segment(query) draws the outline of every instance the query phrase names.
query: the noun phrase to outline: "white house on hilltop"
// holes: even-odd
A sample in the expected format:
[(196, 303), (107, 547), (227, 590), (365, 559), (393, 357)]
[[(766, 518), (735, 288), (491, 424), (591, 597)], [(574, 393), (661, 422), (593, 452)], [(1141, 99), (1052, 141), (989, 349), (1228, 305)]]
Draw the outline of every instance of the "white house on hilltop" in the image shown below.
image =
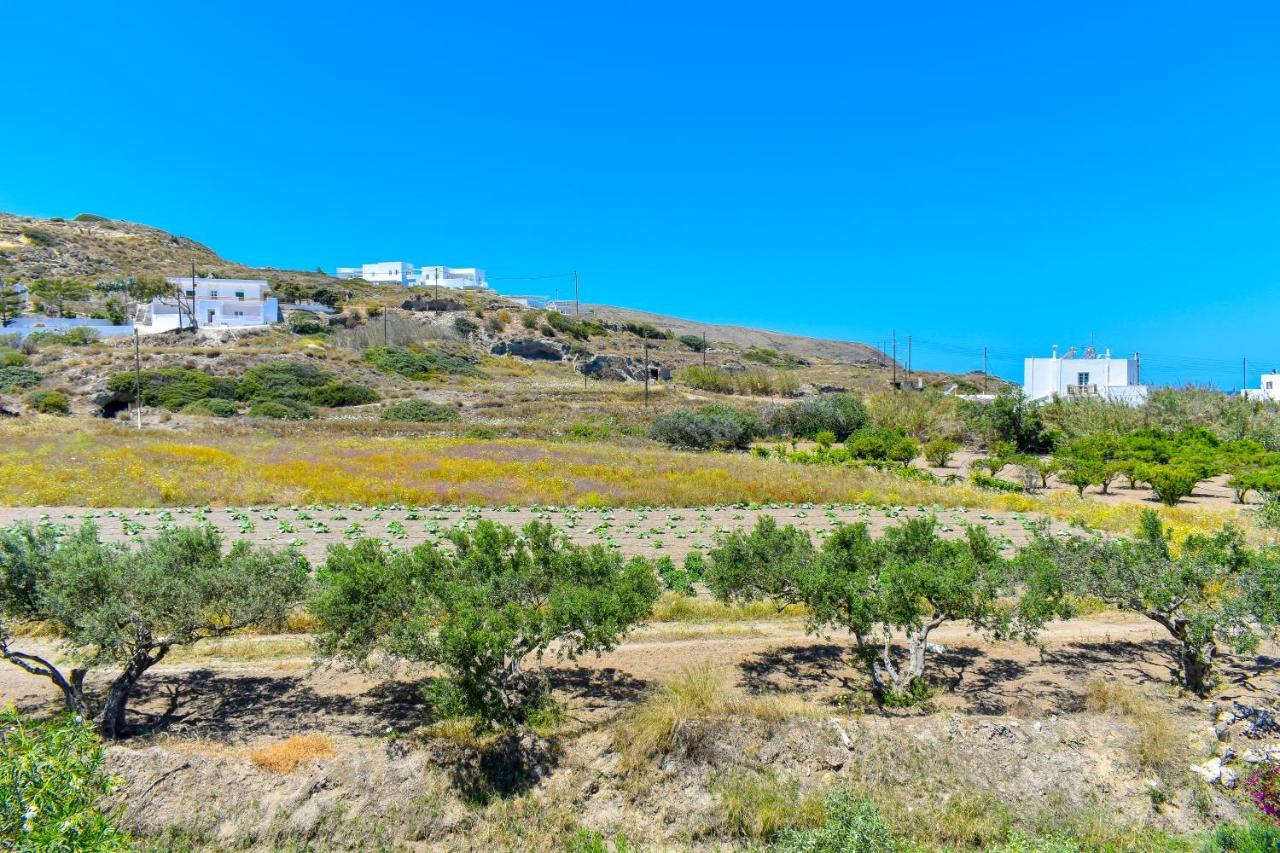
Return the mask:
[(1024, 366), (1024, 393), (1031, 401), (1046, 402), (1056, 397), (1073, 399), (1082, 398), (1098, 398), (1131, 405), (1139, 405), (1146, 402), (1148, 387), (1140, 384), (1140, 363), (1137, 354), (1130, 358), (1113, 358), (1108, 350), (1100, 357), (1093, 348), (1085, 348), (1083, 356), (1077, 356), (1074, 347), (1059, 357), (1056, 345), (1050, 358), (1026, 358)]
[(1261, 374), (1260, 388), (1254, 389), (1242, 389), (1241, 395), (1247, 399), (1280, 402), (1280, 373)]
[(193, 317), (197, 327), (251, 327), (268, 325), (280, 321), (279, 302), (273, 297), (267, 296), (268, 284), (265, 280), (253, 280), (170, 277), (166, 281), (177, 286), (183, 297), (156, 297), (147, 307), (138, 328), (140, 332), (151, 333), (191, 327)]
[(343, 279), (360, 279), (373, 283), (394, 284), (413, 287), (440, 287), (478, 289), (488, 289), (484, 270), (477, 268), (453, 268), (445, 266), (424, 266), (417, 270), (413, 264), (395, 261), (365, 264), (360, 267), (338, 267), (336, 277)]

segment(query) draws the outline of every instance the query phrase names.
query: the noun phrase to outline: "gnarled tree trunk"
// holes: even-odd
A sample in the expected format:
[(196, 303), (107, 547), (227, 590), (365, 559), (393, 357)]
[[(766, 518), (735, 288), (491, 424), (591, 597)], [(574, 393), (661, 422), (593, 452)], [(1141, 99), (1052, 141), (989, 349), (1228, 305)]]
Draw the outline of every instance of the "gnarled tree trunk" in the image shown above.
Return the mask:
[(146, 651), (136, 650), (123, 670), (110, 685), (104, 707), (98, 719), (99, 734), (105, 739), (114, 740), (122, 737), (126, 727), (127, 706), (133, 690), (141, 676), (152, 666), (160, 661), (167, 654), (168, 646), (161, 646), (157, 654), (153, 655)]

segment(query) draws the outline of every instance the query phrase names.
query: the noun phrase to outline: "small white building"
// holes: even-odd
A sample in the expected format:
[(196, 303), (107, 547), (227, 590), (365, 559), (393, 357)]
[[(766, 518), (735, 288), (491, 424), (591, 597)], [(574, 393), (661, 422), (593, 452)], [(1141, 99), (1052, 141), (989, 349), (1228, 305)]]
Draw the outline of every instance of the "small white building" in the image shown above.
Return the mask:
[(1254, 389), (1243, 389), (1240, 394), (1247, 399), (1267, 401), (1280, 402), (1280, 373), (1261, 374), (1260, 388)]
[(1148, 388), (1140, 383), (1140, 363), (1137, 355), (1130, 358), (1113, 358), (1108, 350), (1100, 357), (1093, 348), (1086, 348), (1080, 357), (1073, 347), (1060, 357), (1055, 345), (1051, 358), (1025, 358), (1023, 391), (1031, 401), (1046, 402), (1056, 397), (1072, 399), (1085, 398), (1097, 398), (1133, 405), (1140, 405), (1146, 401)]
[(413, 264), (397, 261), (364, 264), (360, 267), (339, 267), (336, 272), (336, 277), (340, 279), (362, 279), (371, 283), (409, 285), (415, 277), (416, 272)]
[(484, 270), (479, 268), (455, 268), (439, 265), (417, 268), (411, 263), (395, 261), (365, 264), (360, 267), (340, 267), (335, 271), (338, 279), (360, 279), (372, 283), (419, 287), (438, 287), (480, 289), (488, 289)]
[(280, 320), (280, 311), (277, 299), (267, 295), (269, 284), (263, 280), (212, 279), (171, 277), (166, 280), (177, 287), (181, 297), (156, 297), (147, 307), (139, 325), (141, 332), (158, 332), (191, 327), (193, 318), (197, 327), (249, 327), (270, 325)]
[(442, 287), (476, 289), (488, 289), (484, 270), (479, 268), (452, 268), (445, 266), (427, 266), (421, 268), (413, 283), (417, 287)]

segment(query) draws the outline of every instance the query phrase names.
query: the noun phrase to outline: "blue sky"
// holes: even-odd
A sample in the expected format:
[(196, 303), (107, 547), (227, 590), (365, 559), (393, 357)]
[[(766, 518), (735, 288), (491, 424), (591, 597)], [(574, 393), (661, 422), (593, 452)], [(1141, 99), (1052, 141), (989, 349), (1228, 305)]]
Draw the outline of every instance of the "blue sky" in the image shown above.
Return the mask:
[(43, 216), (92, 212), (156, 225), (203, 241), (228, 258), (267, 266), (315, 268), (391, 259), (485, 267), (503, 289), (569, 291), (569, 271), (581, 271), (584, 298), (700, 319), (869, 342), (912, 335), (919, 368), (978, 368), (986, 344), (994, 371), (1018, 378), (1022, 356), (1074, 344), (1143, 351), (1144, 379), (1239, 386), (1241, 357), (1249, 357), (1251, 377), (1280, 363), (1275, 314), (1280, 278), (1280, 5), (1273, 3), (614, 3), (219, 3), (37, 4), (0, 1), (7, 37), (0, 58), (11, 86), (0, 114), (0, 210)]

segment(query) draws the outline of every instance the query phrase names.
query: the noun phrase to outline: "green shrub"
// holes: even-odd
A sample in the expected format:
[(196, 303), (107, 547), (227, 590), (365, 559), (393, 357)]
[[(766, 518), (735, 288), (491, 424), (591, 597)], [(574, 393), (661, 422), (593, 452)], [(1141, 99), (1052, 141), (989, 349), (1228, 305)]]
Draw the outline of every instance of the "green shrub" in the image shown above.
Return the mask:
[(185, 406), (180, 410), (182, 414), (209, 417), (218, 417), (222, 418), (234, 416), (238, 413), (235, 404), (228, 400), (219, 398), (208, 398), (195, 401)]
[(762, 431), (760, 422), (754, 415), (724, 406), (707, 406), (700, 410), (682, 409), (660, 416), (652, 424), (650, 434), (654, 439), (675, 447), (703, 450), (745, 449)]
[[(142, 401), (144, 405), (161, 407), (173, 411), (179, 411), (191, 403), (208, 398), (235, 399), (240, 391), (235, 381), (227, 378), (216, 377), (204, 372), (177, 367), (141, 371)], [(133, 396), (138, 376), (133, 372), (124, 372), (113, 375), (107, 382), (108, 389), (114, 392)]]
[(970, 478), (972, 483), (980, 488), (1012, 493), (1019, 493), (1025, 491), (1024, 486), (1004, 480), (978, 470), (972, 470)]
[(880, 428), (866, 427), (849, 435), (845, 442), (846, 449), (854, 458), (875, 461), (884, 461), (907, 462), (917, 456), (920, 448), (915, 440), (896, 431)]
[[(82, 326), (59, 331), (48, 330), (32, 332), (27, 338), (36, 345), (49, 344), (71, 346), (81, 346), (96, 342), (101, 338), (99, 332), (93, 327)], [(69, 312), (66, 316), (72, 316)]]
[(1254, 820), (1244, 824), (1233, 824), (1220, 826), (1216, 828), (1205, 847), (1206, 853), (1274, 853), (1280, 849), (1280, 826), (1259, 820)]
[(827, 796), (825, 821), (821, 827), (806, 830), (784, 829), (780, 834), (777, 842), (769, 849), (775, 853), (876, 853), (895, 853), (903, 847), (896, 839), (873, 804), (856, 798), (847, 789), (840, 789)]
[(311, 389), (307, 396), (307, 401), (318, 406), (332, 408), (370, 404), (380, 399), (380, 395), (372, 389), (365, 386), (339, 381), (330, 381), (317, 388)]
[(66, 415), (70, 413), (69, 401), (66, 395), (56, 390), (45, 388), (38, 388), (28, 393), (25, 399), (28, 404), (38, 412), (43, 414)]
[(834, 394), (810, 398), (787, 405), (774, 412), (770, 420), (770, 431), (775, 434), (809, 438), (814, 438), (818, 432), (825, 430), (832, 432), (837, 441), (844, 441), (850, 434), (868, 425), (868, 413), (862, 400), (854, 394)]
[(667, 340), (673, 338), (673, 333), (669, 331), (663, 331), (658, 329), (651, 324), (642, 322), (628, 322), (623, 325), (623, 330), (642, 338), (658, 340)]
[(714, 367), (705, 367), (694, 365), (686, 368), (677, 375), (678, 380), (696, 389), (726, 394), (755, 395), (788, 394), (793, 393), (796, 387), (795, 379), (789, 374), (757, 368), (735, 371)]
[(383, 370), (401, 375), (411, 379), (425, 380), (437, 375), (455, 375), (481, 377), (485, 375), (470, 361), (470, 352), (461, 346), (450, 347), (445, 345), (438, 345), (434, 348), (416, 347), (375, 347), (364, 351), (364, 360)]
[(287, 399), (301, 401), (309, 400), (314, 391), (332, 381), (332, 375), (311, 362), (279, 360), (257, 365), (246, 371), (237, 388), (238, 398), (251, 401)]
[(584, 321), (579, 321), (557, 311), (547, 311), (546, 316), (546, 323), (557, 331), (568, 335), (578, 340), (588, 340), (592, 334), (600, 334), (604, 330), (596, 324)]
[(73, 219), (74, 222), (90, 223), (103, 222), (111, 222), (109, 218), (94, 214), (88, 213), (82, 213), (77, 215)]
[(459, 412), (454, 407), (423, 400), (408, 400), (391, 405), (382, 410), (381, 415), (382, 420), (395, 421), (424, 422), (436, 423), (456, 421), (460, 419)]
[(466, 317), (462, 316), (457, 316), (453, 322), (453, 327), (456, 332), (463, 337), (467, 337), (477, 332), (479, 328), (478, 324)]
[(102, 803), (115, 786), (106, 771), (103, 747), (90, 726), (69, 715), (36, 724), (22, 720), (15, 710), (0, 711), (0, 848), (19, 851), (129, 851), (129, 840), (115, 825)]
[(298, 311), (291, 314), (288, 319), (288, 326), (293, 333), (300, 335), (314, 335), (327, 331), (329, 325), (316, 315), (309, 312)]
[(1175, 505), (1183, 498), (1190, 496), (1201, 479), (1200, 472), (1177, 465), (1142, 465), (1137, 471), (1137, 477), (1150, 485), (1157, 500), (1169, 506)]
[(265, 400), (255, 403), (249, 410), (247, 414), (251, 417), (258, 417), (287, 420), (301, 420), (313, 418), (315, 414), (310, 407), (303, 403), (293, 400), (282, 399), (278, 400)]
[(539, 312), (531, 310), (522, 313), (521, 318), (521, 323), (526, 329), (533, 330), (538, 329), (540, 324), (540, 317)]
[(27, 365), (28, 361), (28, 356), (23, 353), (15, 351), (5, 351), (0, 353), (0, 368), (13, 367), (22, 367)]
[(689, 334), (679, 335), (679, 342), (689, 349), (695, 352), (702, 352), (707, 349), (707, 345), (703, 336)]
[(41, 376), (34, 370), (24, 366), (6, 366), (0, 368), (0, 392), (10, 392), (19, 391), (34, 386), (40, 382)]

